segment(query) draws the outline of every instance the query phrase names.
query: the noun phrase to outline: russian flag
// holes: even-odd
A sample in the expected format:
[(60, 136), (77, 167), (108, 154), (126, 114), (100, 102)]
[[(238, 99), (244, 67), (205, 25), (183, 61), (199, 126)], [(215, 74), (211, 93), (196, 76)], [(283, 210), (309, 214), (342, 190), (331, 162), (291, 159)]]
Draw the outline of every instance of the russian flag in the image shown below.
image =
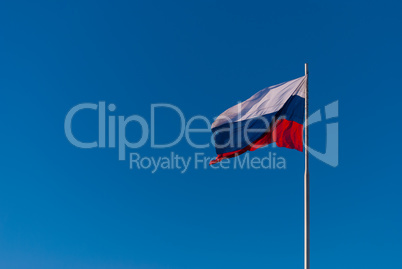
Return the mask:
[(303, 151), (303, 127), (305, 107), (306, 83), (307, 77), (304, 76), (299, 78), (273, 86), (268, 87), (258, 92), (247, 100), (228, 109), (219, 116), (214, 122), (211, 127), (215, 142), (216, 152), (218, 156), (209, 165), (217, 163), (224, 159), (235, 157), (248, 151), (253, 151), (276, 141), (277, 146)]

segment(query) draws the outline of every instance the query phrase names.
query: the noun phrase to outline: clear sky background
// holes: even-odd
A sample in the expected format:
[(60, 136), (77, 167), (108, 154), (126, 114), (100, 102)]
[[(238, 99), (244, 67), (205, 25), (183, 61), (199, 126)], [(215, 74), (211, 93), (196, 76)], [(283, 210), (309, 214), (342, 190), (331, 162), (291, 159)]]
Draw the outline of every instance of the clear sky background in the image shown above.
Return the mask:
[[(311, 268), (402, 268), (402, 209), (400, 165), (402, 59), (401, 4), (395, 1), (205, 1), (3, 1), (0, 6), (0, 76), (2, 140), (0, 195), (0, 268), (15, 268), (185, 269), (212, 268), (303, 268), (303, 186), (304, 156), (299, 151), (268, 147), (252, 153), (250, 157), (266, 155), (270, 151), (287, 159), (287, 170), (190, 170), (183, 174), (176, 170), (159, 171), (153, 175), (149, 170), (130, 170), (127, 161), (118, 161), (117, 149), (79, 149), (70, 144), (64, 133), (64, 119), (69, 109), (80, 103), (105, 101), (117, 105), (114, 115), (127, 116), (137, 114), (149, 120), (151, 103), (170, 103), (180, 107), (187, 117), (203, 115), (211, 119), (239, 101), (244, 100), (262, 88), (302, 76), (305, 62), (310, 64), (310, 108), (313, 112), (339, 99), (339, 118), (329, 120), (340, 124), (339, 166), (335, 168), (311, 158)], [(178, 133), (178, 118), (174, 112), (159, 113), (155, 131), (157, 141), (171, 141)], [(78, 119), (73, 129), (78, 138), (88, 142), (97, 138), (97, 114), (89, 112)], [(151, 149), (148, 143), (136, 152), (144, 156), (165, 156), (172, 151), (183, 156), (192, 156), (196, 151), (183, 141), (175, 147), (163, 150)], [(325, 151), (325, 121), (311, 127), (311, 147)], [(213, 147), (199, 151), (212, 158), (216, 155)], [(209, 141), (210, 133), (197, 136), (198, 141)], [(132, 140), (138, 131), (133, 124), (130, 132)]]

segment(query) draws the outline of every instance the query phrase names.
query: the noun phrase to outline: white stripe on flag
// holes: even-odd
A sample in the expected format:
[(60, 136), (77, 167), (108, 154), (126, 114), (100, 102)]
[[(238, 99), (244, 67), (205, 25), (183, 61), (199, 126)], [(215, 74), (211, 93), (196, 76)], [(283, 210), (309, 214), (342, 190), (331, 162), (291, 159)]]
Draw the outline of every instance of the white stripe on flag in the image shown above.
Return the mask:
[(292, 95), (298, 95), (305, 99), (305, 89), (306, 85), (305, 80), (305, 76), (286, 82), (265, 88), (255, 94), (247, 100), (228, 109), (219, 116), (213, 123), (211, 128), (214, 128), (229, 122), (236, 122), (276, 112), (280, 110)]

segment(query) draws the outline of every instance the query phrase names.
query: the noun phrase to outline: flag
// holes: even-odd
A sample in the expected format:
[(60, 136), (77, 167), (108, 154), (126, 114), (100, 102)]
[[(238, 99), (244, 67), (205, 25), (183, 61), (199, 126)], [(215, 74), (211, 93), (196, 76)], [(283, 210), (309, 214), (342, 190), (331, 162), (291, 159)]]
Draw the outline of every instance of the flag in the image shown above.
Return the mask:
[(217, 163), (224, 159), (235, 157), (248, 151), (253, 151), (276, 141), (277, 146), (303, 151), (303, 126), (305, 105), (306, 85), (307, 76), (304, 76), (299, 78), (273, 86), (268, 87), (258, 92), (247, 100), (228, 109), (219, 116), (214, 122), (211, 127), (215, 142), (216, 152), (218, 156), (209, 165)]

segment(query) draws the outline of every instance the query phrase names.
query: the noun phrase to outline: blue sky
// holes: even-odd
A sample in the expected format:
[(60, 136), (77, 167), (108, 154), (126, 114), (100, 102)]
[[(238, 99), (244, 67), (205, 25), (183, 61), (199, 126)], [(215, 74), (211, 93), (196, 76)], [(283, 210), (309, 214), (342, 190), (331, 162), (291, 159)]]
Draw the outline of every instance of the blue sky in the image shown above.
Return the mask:
[[(79, 149), (70, 144), (64, 133), (64, 118), (70, 109), (81, 102), (116, 104), (115, 116), (139, 115), (149, 120), (151, 103), (169, 103), (178, 106), (188, 118), (199, 114), (211, 119), (240, 100), (244, 100), (262, 88), (302, 76), (305, 62), (310, 66), (310, 111), (315, 111), (339, 99), (339, 117), (328, 122), (339, 122), (339, 166), (335, 168), (311, 158), (311, 268), (401, 268), (402, 234), (400, 158), (401, 146), (398, 141), (402, 130), (398, 115), (401, 95), (401, 3), (387, 1), (144, 1), (126, 2), (118, 1), (13, 1), (0, 4), (0, 69), (2, 140), (0, 195), (0, 268), (133, 268), (150, 269), (179, 268), (303, 268), (303, 154), (294, 150), (267, 147), (251, 153), (249, 157), (264, 156), (271, 151), (286, 159), (287, 170), (190, 169), (183, 174), (176, 170), (163, 170), (153, 174), (147, 170), (130, 170), (128, 162), (118, 160), (117, 149)], [(165, 111), (157, 116), (155, 135), (158, 141), (171, 141), (178, 133), (179, 122), (176, 113)], [(86, 142), (97, 138), (96, 114), (88, 113), (78, 119), (73, 133)], [(195, 151), (184, 141), (170, 149), (152, 149), (149, 143), (137, 150), (127, 150), (146, 156), (165, 156), (172, 151), (183, 156), (193, 156)], [(311, 146), (320, 151), (325, 151), (325, 121), (311, 126)], [(214, 158), (215, 150), (210, 147), (197, 151)], [(210, 132), (197, 136), (198, 141), (208, 141)], [(133, 124), (127, 135), (135, 137), (138, 131)]]

